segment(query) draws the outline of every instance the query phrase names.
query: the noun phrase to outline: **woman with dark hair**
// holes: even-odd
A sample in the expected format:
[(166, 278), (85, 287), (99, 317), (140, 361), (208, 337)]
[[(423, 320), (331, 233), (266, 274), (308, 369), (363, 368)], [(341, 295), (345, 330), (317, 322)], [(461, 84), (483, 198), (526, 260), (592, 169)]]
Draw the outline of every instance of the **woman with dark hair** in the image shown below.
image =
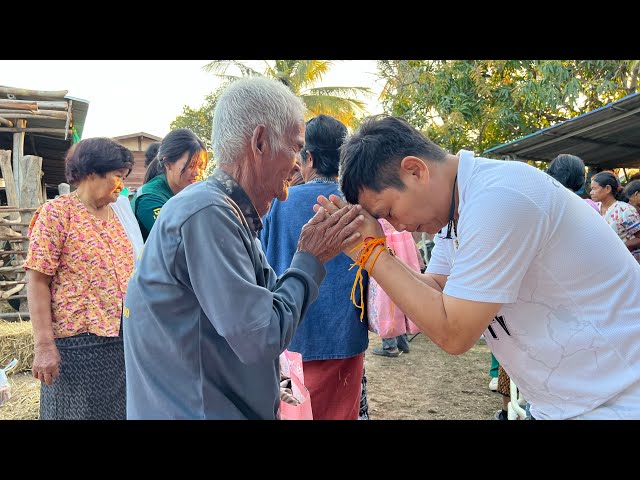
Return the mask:
[(121, 322), (124, 298), (134, 261), (133, 247), (123, 223), (113, 207), (134, 164), (133, 154), (125, 147), (107, 138), (90, 138), (73, 145), (67, 154), (65, 171), (68, 182), (77, 187), (72, 193), (63, 195), (42, 205), (35, 214), (29, 228), (29, 251), (24, 265), (29, 283), (27, 295), (34, 339), (33, 376), (41, 381), (40, 402), (40, 419), (126, 419), (125, 367)]
[[(559, 154), (550, 164), (546, 173), (570, 190), (579, 195), (584, 194), (584, 188), (586, 171), (583, 160), (577, 156), (569, 154)], [(584, 199), (589, 205), (597, 211), (599, 211), (599, 205), (590, 199)]]
[(639, 264), (640, 262), (640, 215), (636, 209), (628, 203), (624, 202), (628, 199), (624, 194), (617, 178), (610, 172), (605, 171), (597, 174), (592, 177), (590, 195), (593, 200), (600, 203), (600, 213), (617, 234), (627, 247)]
[(150, 164), (156, 157), (160, 144), (160, 142), (154, 142), (150, 144), (149, 145), (145, 151), (145, 167), (148, 167)]
[(131, 206), (138, 222), (145, 242), (157, 217), (163, 205), (172, 197), (191, 184), (201, 179), (208, 162), (208, 154), (204, 144), (191, 129), (175, 129), (165, 136), (160, 145), (156, 157), (148, 166), (145, 174), (144, 183), (137, 191), (131, 201)]
[(624, 189), (623, 192), (625, 196), (628, 200), (628, 203), (635, 207), (638, 212), (640, 212), (640, 180), (635, 180), (628, 183)]
[(550, 164), (547, 173), (554, 178), (564, 186), (574, 192), (578, 192), (583, 188), (585, 181), (585, 165), (581, 158), (570, 154), (559, 154)]

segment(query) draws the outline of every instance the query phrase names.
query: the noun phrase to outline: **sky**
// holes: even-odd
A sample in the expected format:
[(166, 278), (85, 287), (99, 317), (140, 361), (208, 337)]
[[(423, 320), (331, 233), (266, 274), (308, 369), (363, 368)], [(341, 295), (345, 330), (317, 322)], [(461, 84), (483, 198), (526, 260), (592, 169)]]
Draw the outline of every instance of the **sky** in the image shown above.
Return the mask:
[[(68, 96), (90, 101), (82, 138), (99, 136), (114, 137), (141, 132), (163, 137), (170, 131), (169, 124), (181, 114), (184, 106), (198, 109), (204, 102), (205, 97), (219, 85), (219, 81), (214, 74), (201, 70), (208, 60), (0, 60), (0, 85), (12, 87), (39, 90), (68, 90)], [(375, 76), (375, 60), (336, 61), (319, 86), (368, 86), (375, 92), (368, 104), (367, 114), (383, 113), (377, 99), (383, 85)], [(248, 61), (249, 65), (262, 72), (263, 61)], [(239, 74), (230, 70), (228, 74)]]

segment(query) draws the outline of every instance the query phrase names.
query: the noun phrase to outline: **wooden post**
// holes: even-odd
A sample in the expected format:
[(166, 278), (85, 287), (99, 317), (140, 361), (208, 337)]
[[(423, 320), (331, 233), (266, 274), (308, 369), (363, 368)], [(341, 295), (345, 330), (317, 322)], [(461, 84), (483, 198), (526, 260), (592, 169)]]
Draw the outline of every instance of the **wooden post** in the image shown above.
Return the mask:
[[(42, 172), (42, 157), (30, 155), (23, 156), (22, 175), (23, 180), (19, 197), (19, 206), (23, 208), (36, 207), (40, 205), (39, 193), (40, 183)], [(26, 212), (22, 214), (22, 223), (29, 224), (35, 212)], [(23, 249), (28, 250), (28, 241), (23, 241)], [(27, 237), (27, 229), (25, 226), (22, 230), (23, 236)]]
[[(13, 134), (13, 172), (15, 180), (18, 204), (17, 202), (16, 206), (19, 206), (20, 196), (19, 198), (22, 181), (20, 164), (22, 160), (24, 149), (24, 144), (25, 132), (17, 132)], [(24, 129), (26, 128), (26, 120), (16, 120), (16, 127)]]
[[(21, 189), (19, 197), (19, 207), (24, 208), (37, 207), (41, 205), (39, 195), (40, 185), (42, 174), (42, 157), (31, 155), (25, 155), (23, 158), (23, 173)], [(35, 212), (31, 211), (22, 214), (23, 223), (29, 224)], [(20, 302), (19, 312), (24, 313), (28, 313), (28, 302), (22, 299)], [(28, 227), (22, 226), (21, 231), (23, 236), (26, 237), (28, 233)], [(28, 240), (24, 240), (22, 244), (23, 250), (28, 250)], [(25, 285), (25, 293), (28, 291), (29, 285)], [(20, 274), (20, 278), (25, 278), (24, 274)]]
[(38, 200), (38, 190), (42, 174), (42, 157), (33, 155), (24, 155), (21, 167), (23, 174), (23, 180), (19, 197), (19, 206), (23, 208), (37, 207), (41, 204)]
[[(5, 184), (5, 190), (7, 198), (7, 205), (13, 207), (18, 207), (18, 198), (11, 161), (11, 151), (5, 150), (0, 150), (0, 167)], [(11, 220), (21, 221), (21, 217), (19, 212), (14, 212), (13, 219)]]

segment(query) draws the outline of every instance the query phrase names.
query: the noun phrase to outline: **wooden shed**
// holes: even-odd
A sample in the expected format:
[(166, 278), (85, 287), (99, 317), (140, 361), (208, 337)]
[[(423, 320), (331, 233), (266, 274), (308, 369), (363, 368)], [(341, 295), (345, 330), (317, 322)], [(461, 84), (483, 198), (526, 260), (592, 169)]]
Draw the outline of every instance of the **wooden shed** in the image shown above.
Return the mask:
[(162, 138), (143, 132), (135, 133), (111, 138), (133, 152), (135, 160), (134, 166), (131, 172), (125, 181), (125, 185), (129, 188), (130, 193), (133, 193), (143, 182), (146, 169), (144, 164), (145, 162), (145, 152), (149, 145), (155, 142), (160, 142)]
[[(18, 195), (22, 187), (22, 171), (17, 165), (25, 166), (22, 160), (25, 156), (34, 156), (42, 158), (41, 200), (55, 196), (58, 192), (57, 188), (60, 183), (66, 182), (64, 171), (64, 158), (71, 145), (81, 139), (89, 104), (88, 101), (66, 95), (69, 91), (41, 91), (10, 87), (0, 86), (0, 150), (11, 151), (11, 162)], [(2, 202), (6, 205), (6, 195), (1, 195)]]

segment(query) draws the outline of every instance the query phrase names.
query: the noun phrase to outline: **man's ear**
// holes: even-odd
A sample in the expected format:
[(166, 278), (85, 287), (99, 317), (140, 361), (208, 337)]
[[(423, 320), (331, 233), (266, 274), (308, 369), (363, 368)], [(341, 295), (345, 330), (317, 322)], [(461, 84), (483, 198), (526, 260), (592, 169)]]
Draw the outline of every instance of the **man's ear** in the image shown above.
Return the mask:
[(265, 151), (266, 143), (266, 128), (264, 124), (258, 124), (254, 129), (252, 136), (251, 146), (253, 151), (255, 155), (263, 155)]
[(412, 156), (407, 156), (402, 159), (400, 166), (400, 177), (404, 180), (405, 184), (409, 181), (428, 182), (430, 175), (429, 169), (426, 163), (418, 157)]

